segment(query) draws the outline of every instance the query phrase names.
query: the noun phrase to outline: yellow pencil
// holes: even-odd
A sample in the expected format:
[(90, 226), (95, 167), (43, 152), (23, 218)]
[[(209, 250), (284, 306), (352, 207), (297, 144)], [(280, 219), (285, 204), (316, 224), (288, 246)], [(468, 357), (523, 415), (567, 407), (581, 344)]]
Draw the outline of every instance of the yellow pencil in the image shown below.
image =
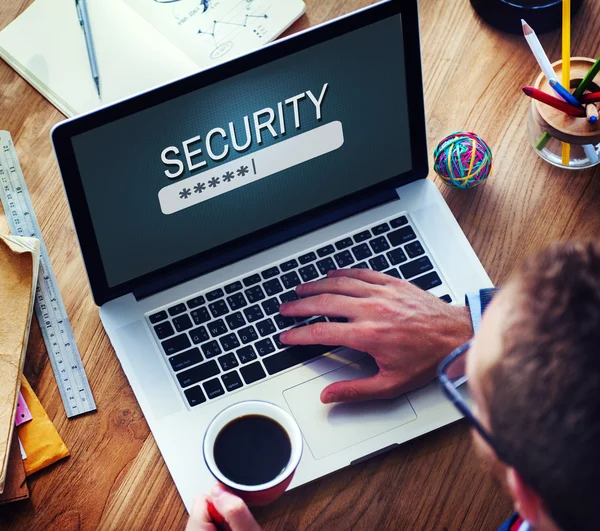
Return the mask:
[[(571, 34), (571, 0), (563, 0), (562, 4), (562, 84), (570, 93), (570, 64), (571, 52), (570, 48)], [(568, 166), (570, 158), (570, 144), (566, 143), (562, 143), (562, 162), (563, 166)]]

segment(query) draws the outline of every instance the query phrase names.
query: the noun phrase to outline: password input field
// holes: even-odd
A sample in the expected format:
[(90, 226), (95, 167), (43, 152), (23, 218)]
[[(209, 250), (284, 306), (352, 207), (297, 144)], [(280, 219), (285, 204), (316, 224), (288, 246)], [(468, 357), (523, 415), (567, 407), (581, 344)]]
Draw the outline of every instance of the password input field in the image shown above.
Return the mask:
[(269, 176), (311, 160), (340, 148), (344, 142), (342, 122), (334, 121), (275, 144), (202, 173), (166, 186), (159, 191), (158, 197), (163, 214), (172, 214), (252, 183)]

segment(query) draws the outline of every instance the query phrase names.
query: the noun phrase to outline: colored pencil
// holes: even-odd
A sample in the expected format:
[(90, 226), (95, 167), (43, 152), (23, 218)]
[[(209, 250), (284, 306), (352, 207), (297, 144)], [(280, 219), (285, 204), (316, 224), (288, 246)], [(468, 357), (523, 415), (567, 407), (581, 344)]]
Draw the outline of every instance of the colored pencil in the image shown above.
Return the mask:
[(600, 160), (596, 151), (595, 147), (592, 145), (583, 145), (583, 148), (589, 161), (594, 164), (599, 162)]
[(556, 78), (556, 74), (534, 30), (529, 26), (525, 20), (521, 19), (523, 31), (524, 35), (535, 58), (548, 81), (552, 79)]
[(545, 148), (549, 141), (550, 141), (551, 137), (548, 132), (544, 132), (538, 141), (536, 145), (536, 149), (540, 151), (541, 151)]
[[(521, 19), (523, 31), (524, 35), (533, 54), (548, 82), (552, 79), (556, 79), (556, 74), (534, 30), (529, 26), (525, 20)], [(551, 138), (549, 134), (546, 131), (539, 140), (536, 146), (536, 149), (543, 150)]]
[(582, 95), (579, 99), (579, 101), (583, 104), (591, 103), (600, 102), (600, 92), (593, 92), (595, 93), (590, 93)]
[(573, 96), (564, 86), (555, 79), (550, 81), (550, 85), (564, 101), (571, 105), (579, 107), (581, 105), (579, 101), (575, 98)]
[(585, 117), (586, 113), (581, 106), (573, 106), (547, 93), (533, 87), (527, 86), (522, 89), (525, 94), (530, 97), (564, 112), (570, 116), (579, 117)]
[(598, 122), (599, 116), (598, 110), (595, 104), (591, 103), (586, 106), (586, 114), (587, 118), (590, 123), (594, 123)]
[(600, 57), (597, 60), (588, 72), (584, 77), (577, 88), (572, 95), (579, 100), (589, 85), (600, 71)]
[[(571, 79), (570, 67), (571, 53), (571, 0), (562, 0), (562, 82), (565, 87), (569, 88)], [(570, 144), (562, 142), (562, 162), (563, 166), (569, 166), (570, 158)], [(566, 94), (561, 94), (565, 99), (565, 101), (572, 103), (571, 97), (577, 105), (577, 101), (566, 88), (565, 90)], [(552, 81), (549, 82), (552, 86)]]

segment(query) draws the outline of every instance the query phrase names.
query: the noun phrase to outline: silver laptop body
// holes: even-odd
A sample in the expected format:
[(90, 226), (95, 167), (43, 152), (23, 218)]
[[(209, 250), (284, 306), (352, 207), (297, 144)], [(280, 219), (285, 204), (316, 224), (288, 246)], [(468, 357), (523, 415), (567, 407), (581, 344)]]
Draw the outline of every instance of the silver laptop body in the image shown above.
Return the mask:
[[(333, 268), (368, 267), (411, 282), (452, 304), (463, 304), (465, 294), (492, 284), (436, 186), (428, 179), (416, 2), (384, 2), (277, 42), (222, 65), (56, 126), (52, 137), (95, 298), (99, 304), (102, 321), (188, 511), (196, 494), (209, 491), (214, 481), (202, 458), (202, 441), (207, 425), (220, 410), (241, 400), (268, 400), (291, 412), (302, 430), (306, 447), (291, 489), (457, 420), (459, 416), (435, 383), (393, 400), (354, 404), (322, 405), (318, 396), (330, 382), (373, 375), (377, 368), (367, 354), (343, 348), (286, 347), (277, 340), (280, 331), (324, 320), (319, 315), (296, 321), (283, 318), (276, 312), (279, 302), (293, 299), (297, 282), (316, 280)], [(198, 130), (198, 138), (183, 130)]]

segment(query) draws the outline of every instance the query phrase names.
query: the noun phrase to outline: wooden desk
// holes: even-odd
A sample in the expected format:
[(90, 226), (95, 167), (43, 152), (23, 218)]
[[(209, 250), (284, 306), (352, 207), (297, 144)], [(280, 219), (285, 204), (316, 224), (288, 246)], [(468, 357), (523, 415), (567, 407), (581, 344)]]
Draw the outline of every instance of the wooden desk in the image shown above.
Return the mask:
[[(66, 417), (37, 324), (33, 326), (25, 372), (71, 451), (72, 457), (30, 478), (31, 500), (0, 509), (0, 526), (4, 529), (182, 529), (188, 517), (100, 322), (97, 308), (92, 301), (59, 173), (51, 150), (49, 131), (63, 116), (3, 62), (0, 66), (0, 127), (12, 133), (98, 406), (98, 413), (68, 421)], [(462, 129), (477, 131), (494, 148), (495, 173), (487, 184), (470, 191), (441, 190), (492, 279), (501, 284), (524, 256), (558, 239), (598, 236), (600, 232), (600, 176), (592, 170), (572, 174), (549, 166), (534, 154), (525, 137), (528, 101), (520, 92), (520, 87), (533, 81), (539, 70), (522, 37), (507, 36), (481, 24), (466, 0), (422, 0), (420, 6), (427, 120), (430, 151), (445, 134)], [(511, 503), (481, 470), (473, 454), (466, 424), (458, 423), (378, 457), (288, 493), (273, 505), (255, 512), (264, 529), (317, 529), (494, 530), (511, 511)], [(573, 55), (597, 56), (596, 35), (600, 20), (600, 7), (589, 1), (574, 21)], [(370, 4), (369, 0), (307, 0), (307, 15), (291, 29), (296, 31)], [(0, 6), (0, 29), (28, 6), (30, 0), (4, 0)], [(560, 57), (560, 37), (556, 32), (541, 39), (552, 60)], [(6, 231), (5, 219), (0, 216), (0, 231)]]

